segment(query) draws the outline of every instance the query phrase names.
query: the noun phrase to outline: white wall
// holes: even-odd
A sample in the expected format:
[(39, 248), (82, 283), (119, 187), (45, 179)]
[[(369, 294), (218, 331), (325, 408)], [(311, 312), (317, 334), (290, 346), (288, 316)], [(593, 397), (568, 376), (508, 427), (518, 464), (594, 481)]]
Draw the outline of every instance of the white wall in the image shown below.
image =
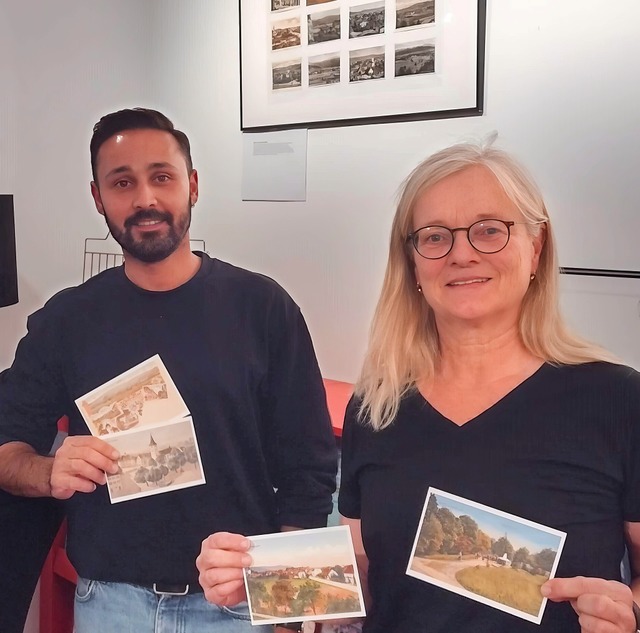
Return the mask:
[[(238, 11), (236, 1), (185, 0), (41, 1), (0, 0), (0, 191), (15, 193), (21, 304), (0, 310), (0, 368), (9, 364), (26, 316), (58, 289), (81, 280), (83, 238), (104, 236), (104, 225), (95, 212), (86, 186), (90, 177), (87, 147), (91, 124), (103, 113), (125, 105), (147, 104), (164, 110), (191, 135), (203, 192), (195, 214), (193, 236), (205, 239), (210, 253), (274, 276), (296, 297), (307, 317), (326, 376), (351, 380), (356, 376), (366, 342), (366, 333), (383, 272), (395, 187), (421, 158), (446, 144), (498, 130), (502, 145), (518, 153), (540, 181), (557, 224), (563, 266), (639, 268), (635, 180), (640, 131), (635, 108), (639, 100), (640, 41), (634, 30), (640, 19), (640, 2), (620, 0), (604, 9), (598, 0), (534, 0), (526, 2), (489, 1), (485, 116), (474, 118), (313, 130), (309, 134), (307, 203), (244, 203), (240, 201), (241, 135), (239, 130)], [(565, 280), (564, 302), (574, 323), (640, 366), (637, 310), (638, 282)]]
[[(443, 145), (498, 129), (503, 145), (515, 151), (530, 167), (542, 185), (557, 223), (563, 265), (639, 268), (634, 231), (624, 230), (636, 211), (633, 180), (640, 126), (631, 124), (639, 90), (636, 81), (640, 46), (633, 30), (640, 17), (640, 2), (621, 0), (604, 12), (595, 0), (511, 2), (497, 0), (489, 3), (486, 113), (484, 117), (310, 131), (308, 201), (304, 204), (240, 203), (241, 166), (239, 120), (238, 33), (237, 4), (233, 1), (85, 2), (66, 0), (53, 3), (0, 1), (0, 80), (11, 89), (0, 91), (0, 190), (16, 194), (21, 304), (0, 311), (0, 368), (7, 365), (24, 327), (24, 317), (60, 287), (80, 281), (83, 238), (102, 236), (105, 228), (93, 210), (86, 186), (89, 176), (87, 147), (91, 124), (105, 111), (138, 103), (160, 107), (191, 135), (203, 191), (195, 216), (193, 236), (205, 238), (211, 253), (276, 277), (296, 297), (308, 318), (324, 373), (335, 378), (355, 379), (366, 341), (366, 332), (383, 270), (395, 188), (407, 172), (424, 156)], [(636, 282), (626, 282), (621, 296), (618, 283), (607, 280), (570, 280), (564, 301), (575, 322), (638, 365), (640, 354), (632, 335), (637, 327)], [(578, 225), (583, 217), (606, 217), (612, 228), (586, 232)], [(624, 316), (624, 327), (610, 326), (611, 318)]]
[[(542, 186), (557, 227), (562, 265), (577, 267), (640, 268), (640, 254), (634, 244), (640, 228), (634, 172), (640, 144), (637, 105), (640, 100), (640, 40), (637, 36), (640, 8), (638, 0), (619, 0), (605, 8), (599, 0), (532, 0), (528, 2), (489, 0), (485, 113), (483, 117), (309, 131), (307, 203), (240, 202), (241, 134), (239, 130), (238, 19), (236, 2), (156, 0), (156, 31), (156, 98), (192, 136), (196, 166), (200, 169), (202, 193), (195, 215), (193, 235), (205, 238), (210, 253), (275, 277), (296, 297), (308, 319), (324, 375), (352, 381), (356, 376), (366, 342), (367, 329), (383, 273), (395, 190), (410, 168), (433, 151), (451, 143), (498, 130), (502, 146), (515, 152), (530, 168)], [(614, 281), (592, 280), (565, 280), (564, 302), (575, 325), (640, 367), (637, 302), (640, 281), (627, 282), (623, 290)], [(591, 218), (588, 231), (583, 218)]]
[(17, 340), (24, 332), (26, 316), (38, 307), (55, 291), (82, 281), (84, 237), (104, 237), (107, 231), (90, 198), (88, 183), (90, 179), (88, 144), (93, 123), (105, 112), (145, 101), (150, 92), (148, 10), (152, 3), (147, 0), (93, 0), (89, 2), (66, 0), (47, 2), (40, 0), (0, 0), (0, 193), (14, 193), (20, 301), (18, 305), (0, 310), (0, 370), (10, 364)]
[[(473, 118), (313, 130), (309, 133), (308, 202), (283, 204), (240, 202), (241, 136), (239, 129), (238, 12), (236, 1), (176, 0), (24, 1), (0, 0), (0, 191), (16, 194), (20, 304), (0, 311), (0, 368), (10, 364), (16, 340), (23, 334), (25, 317), (59, 288), (81, 281), (83, 238), (104, 236), (104, 225), (95, 212), (86, 186), (90, 177), (87, 147), (91, 126), (100, 114), (122, 106), (147, 105), (165, 110), (192, 138), (195, 163), (200, 170), (202, 195), (195, 212), (193, 236), (205, 239), (210, 253), (271, 275), (287, 288), (303, 308), (314, 338), (323, 372), (332, 378), (355, 379), (366, 343), (366, 333), (383, 272), (395, 191), (401, 180), (418, 161), (439, 147), (498, 129), (502, 145), (514, 151), (533, 170), (545, 193), (558, 230), (562, 263), (566, 266), (640, 268), (640, 256), (635, 245), (638, 225), (634, 175), (640, 131), (635, 112), (639, 99), (640, 41), (634, 30), (640, 19), (640, 2), (620, 0), (604, 9), (598, 0), (533, 0), (529, 2), (489, 1), (485, 116)], [(640, 282), (565, 279), (564, 304), (576, 325), (640, 367), (637, 307)], [(599, 218), (611, 224), (600, 229)]]

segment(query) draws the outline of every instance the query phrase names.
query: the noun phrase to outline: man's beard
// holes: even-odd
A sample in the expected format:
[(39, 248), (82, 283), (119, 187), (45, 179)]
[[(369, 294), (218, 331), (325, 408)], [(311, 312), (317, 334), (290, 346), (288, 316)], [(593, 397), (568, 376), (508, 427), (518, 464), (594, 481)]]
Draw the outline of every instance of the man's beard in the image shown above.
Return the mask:
[[(189, 229), (191, 220), (191, 205), (187, 204), (185, 212), (174, 219), (169, 212), (153, 209), (141, 209), (126, 220), (122, 230), (112, 224), (105, 209), (104, 217), (111, 234), (122, 249), (134, 258), (145, 263), (154, 263), (164, 260), (175, 251), (182, 242)], [(165, 221), (169, 227), (165, 232), (164, 227), (157, 231), (144, 232), (139, 239), (134, 238), (133, 231), (134, 225), (141, 222), (154, 220)]]

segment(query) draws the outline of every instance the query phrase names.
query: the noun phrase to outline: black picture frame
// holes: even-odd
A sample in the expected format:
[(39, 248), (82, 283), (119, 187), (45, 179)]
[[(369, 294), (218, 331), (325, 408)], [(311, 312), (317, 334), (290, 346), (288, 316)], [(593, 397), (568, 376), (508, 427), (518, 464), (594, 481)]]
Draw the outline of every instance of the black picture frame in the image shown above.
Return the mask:
[(240, 81), (241, 131), (256, 132), (301, 128), (321, 128), (472, 116), (483, 114), (486, 23), (486, 0), (268, 0), (239, 0), (240, 26)]
[(14, 209), (13, 194), (0, 194), (0, 307), (5, 307), (18, 303), (18, 285), (16, 251)]

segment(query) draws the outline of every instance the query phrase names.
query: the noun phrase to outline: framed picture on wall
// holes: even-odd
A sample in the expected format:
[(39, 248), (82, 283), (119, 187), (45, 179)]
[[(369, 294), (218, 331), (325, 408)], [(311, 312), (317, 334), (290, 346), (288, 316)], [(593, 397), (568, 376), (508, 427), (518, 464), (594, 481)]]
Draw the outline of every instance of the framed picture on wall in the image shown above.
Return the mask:
[(483, 109), (486, 0), (240, 0), (241, 130), (256, 132), (301, 127), (327, 127), (480, 115)]

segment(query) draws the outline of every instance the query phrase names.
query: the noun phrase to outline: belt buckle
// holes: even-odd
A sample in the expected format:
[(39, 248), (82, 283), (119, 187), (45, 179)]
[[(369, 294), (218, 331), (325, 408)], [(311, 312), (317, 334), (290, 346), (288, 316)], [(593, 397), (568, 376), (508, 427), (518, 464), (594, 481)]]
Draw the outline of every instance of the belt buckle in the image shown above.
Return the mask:
[(159, 583), (153, 583), (152, 588), (154, 593), (158, 595), (184, 596), (188, 594), (190, 586), (189, 584), (181, 585), (174, 585)]

